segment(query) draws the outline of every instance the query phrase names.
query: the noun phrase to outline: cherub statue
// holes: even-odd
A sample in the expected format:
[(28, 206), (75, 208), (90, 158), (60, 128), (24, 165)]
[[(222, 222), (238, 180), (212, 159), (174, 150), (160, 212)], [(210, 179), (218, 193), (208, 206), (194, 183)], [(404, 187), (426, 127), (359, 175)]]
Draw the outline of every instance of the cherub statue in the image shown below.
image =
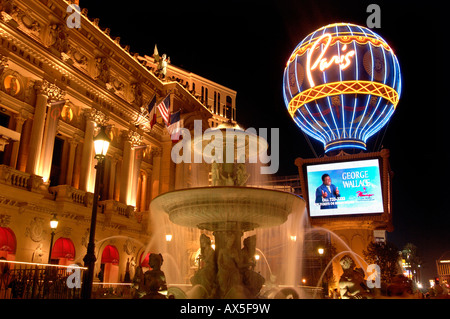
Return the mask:
[(143, 285), (146, 292), (150, 292), (150, 287), (154, 287), (155, 283), (159, 285), (159, 290), (167, 290), (166, 280), (165, 275), (163, 271), (161, 271), (161, 267), (163, 262), (163, 258), (161, 254), (156, 254), (152, 253), (149, 257), (149, 266), (153, 269), (148, 271), (144, 273), (144, 281)]

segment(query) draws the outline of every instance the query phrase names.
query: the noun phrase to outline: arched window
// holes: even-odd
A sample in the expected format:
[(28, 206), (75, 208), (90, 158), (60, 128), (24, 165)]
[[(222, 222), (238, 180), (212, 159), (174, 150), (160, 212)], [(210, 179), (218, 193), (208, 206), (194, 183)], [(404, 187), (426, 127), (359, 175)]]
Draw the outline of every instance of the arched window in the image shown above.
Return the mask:
[(117, 283), (119, 279), (119, 251), (115, 246), (111, 245), (107, 245), (104, 249), (102, 254), (101, 263), (101, 269), (98, 277), (102, 282), (107, 283)]
[(14, 233), (10, 228), (6, 227), (0, 227), (0, 257), (2, 257), (6, 259), (7, 260), (13, 260), (16, 258), (14, 258), (16, 251), (16, 237)]
[(70, 261), (74, 261), (76, 253), (74, 244), (70, 238), (60, 237), (55, 242), (52, 249), (51, 259), (51, 263), (59, 264), (64, 265), (70, 264)]

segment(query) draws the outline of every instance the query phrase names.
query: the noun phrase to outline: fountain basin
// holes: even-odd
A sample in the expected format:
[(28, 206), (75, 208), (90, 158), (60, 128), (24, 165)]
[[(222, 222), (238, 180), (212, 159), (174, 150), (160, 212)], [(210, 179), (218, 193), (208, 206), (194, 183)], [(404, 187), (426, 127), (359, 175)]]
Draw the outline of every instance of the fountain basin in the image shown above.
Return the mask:
[(176, 190), (162, 194), (153, 199), (150, 206), (152, 212), (162, 211), (168, 214), (170, 221), (180, 226), (191, 227), (212, 231), (238, 230), (245, 232), (258, 228), (273, 227), (283, 224), (291, 212), (298, 209), (305, 210), (305, 201), (300, 196), (286, 192), (261, 188), (228, 186), (204, 187)]

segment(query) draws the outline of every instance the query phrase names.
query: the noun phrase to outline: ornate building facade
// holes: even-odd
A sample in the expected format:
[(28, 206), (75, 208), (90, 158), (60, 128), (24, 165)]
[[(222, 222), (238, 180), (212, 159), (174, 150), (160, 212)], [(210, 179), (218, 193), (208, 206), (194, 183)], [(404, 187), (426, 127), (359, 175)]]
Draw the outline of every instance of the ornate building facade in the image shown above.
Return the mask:
[(98, 19), (90, 19), (85, 8), (80, 13), (81, 28), (68, 28), (68, 6), (78, 2), (59, 0), (1, 0), (0, 5), (0, 238), (0, 257), (19, 261), (48, 262), (51, 232), (49, 222), (55, 214), (59, 221), (51, 258), (52, 262), (61, 264), (82, 263), (88, 240), (94, 188), (95, 166), (93, 139), (101, 126), (107, 126), (112, 141), (106, 157), (96, 234), (96, 274), (103, 266), (106, 281), (113, 282), (123, 280), (127, 261), (133, 258), (139, 261), (145, 247), (141, 243), (148, 243), (151, 238), (149, 219), (149, 203), (155, 196), (168, 191), (191, 186), (193, 177), (188, 164), (176, 164), (171, 161), (170, 155), (173, 144), (158, 111), (157, 123), (151, 128), (140, 120), (142, 111), (155, 94), (158, 101), (170, 94), (170, 112), (180, 111), (185, 128), (192, 129), (194, 120), (202, 120), (205, 129), (236, 118), (236, 91), (170, 64), (164, 79), (155, 75), (156, 63), (152, 57), (130, 52), (130, 46), (121, 44), (120, 38), (111, 38), (109, 28), (101, 28)]

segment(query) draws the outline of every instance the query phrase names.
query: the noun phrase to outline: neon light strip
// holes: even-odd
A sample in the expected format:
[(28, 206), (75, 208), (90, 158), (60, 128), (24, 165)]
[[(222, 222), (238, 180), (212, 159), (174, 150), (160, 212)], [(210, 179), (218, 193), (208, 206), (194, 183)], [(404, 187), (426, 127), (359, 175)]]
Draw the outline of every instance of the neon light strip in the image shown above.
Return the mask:
[(325, 145), (326, 143), (322, 138), (321, 136), (317, 135), (306, 126), (305, 124), (301, 123), (300, 119), (297, 117), (295, 117), (294, 120), (299, 127), (308, 135), (313, 138), (320, 141)]
[(289, 77), (289, 64), (287, 67), (287, 74), (286, 72), (288, 87), (289, 93), (291, 96), (291, 100), (293, 96), (290, 88)]
[[(372, 69), (370, 81), (373, 82), (374, 77), (374, 73), (373, 69), (374, 65), (374, 61), (372, 47), (369, 43), (369, 47), (371, 59), (371, 65)], [(366, 106), (364, 110), (362, 119), (364, 118), (369, 106), (371, 96), (368, 96), (366, 102)], [(361, 132), (365, 131), (364, 130), (364, 126), (359, 132), (358, 136), (360, 137)], [(356, 130), (358, 130), (361, 124), (361, 121), (360, 121), (357, 126)], [(362, 28), (358, 27), (364, 34), (366, 34), (364, 30)], [(369, 123), (370, 120), (366, 122), (366, 124)], [(373, 112), (372, 115), (373, 117)]]
[[(355, 116), (356, 112), (357, 102), (358, 100), (355, 96), (354, 101), (353, 110), (352, 119), (350, 123), (349, 132), (349, 137), (352, 137), (352, 133), (351, 132)], [(358, 54), (355, 53), (355, 78), (358, 82), (359, 78), (359, 73), (358, 66), (359, 68), (358, 59)], [(355, 52), (358, 52), (356, 47), (356, 43), (354, 41), (353, 43), (353, 47)], [(353, 33), (350, 27), (348, 26), (347, 26), (352, 36), (353, 36)], [(356, 129), (355, 131), (355, 138), (356, 136)]]
[[(300, 109), (298, 113), (302, 113), (302, 115), (309, 126), (313, 128), (318, 133), (322, 136), (324, 141), (326, 140), (325, 136), (313, 125), (311, 125), (311, 122), (305, 117), (301, 111)], [(315, 118), (311, 113), (306, 103), (304, 106), (308, 112), (309, 116), (313, 119), (316, 124), (317, 125), (324, 130), (325, 134), (326, 133), (325, 129), (319, 124)]]
[(356, 148), (364, 150), (366, 150), (366, 147), (365, 147), (358, 145), (340, 145), (336, 146), (333, 147), (329, 148), (328, 148), (325, 150), (326, 152), (337, 149), (348, 148)]
[[(340, 132), (335, 119), (332, 107), (332, 104), (329, 97), (327, 97), (327, 100), (330, 111), (335, 127), (335, 129), (338, 135), (338, 138), (340, 138)], [(323, 72), (324, 83), (326, 83), (328, 82), (326, 76), (326, 72)], [(334, 136), (334, 132), (332, 129), (333, 134)]]
[[(316, 106), (319, 111), (320, 115), (322, 119), (325, 123), (327, 127), (330, 127), (327, 121), (322, 113), (320, 109), (320, 105), (316, 102), (318, 101), (314, 101)], [(330, 137), (326, 130), (324, 130), (328, 137), (328, 141), (330, 141), (334, 139), (335, 139), (335, 135), (333, 131), (331, 130), (330, 130), (333, 135), (333, 138)]]
[(75, 266), (62, 265), (48, 264), (38, 263), (26, 262), (16, 261), (0, 260), (0, 262), (7, 263), (25, 265), (31, 265), (38, 266), (51, 267), (66, 268), (70, 268), (74, 269), (74, 268), (86, 270), (89, 268), (85, 267)]
[[(387, 114), (380, 123), (379, 123), (374, 127), (375, 124), (372, 125), (373, 128), (369, 131), (364, 134), (363, 138), (365, 141), (377, 132), (388, 122), (392, 115), (395, 110), (393, 106), (391, 106), (391, 107), (387, 113)], [(388, 106), (387, 104), (381, 113), (379, 118), (381, 118), (382, 115), (385, 111)]]
[[(381, 38), (374, 38), (376, 39), (370, 38), (363, 30), (363, 35), (350, 35), (352, 36), (345, 35), (337, 36), (333, 33), (329, 33), (332, 37), (330, 44), (331, 47), (337, 43), (348, 44), (353, 41), (359, 44), (364, 45), (369, 44), (378, 47), (383, 47), (385, 50), (393, 52), (389, 45)], [(299, 45), (294, 51), (288, 59), (287, 64), (292, 63), (297, 56), (302, 56), (313, 46), (312, 41), (316, 42), (318, 38), (311, 37), (308, 44), (301, 46)]]
[[(340, 95), (341, 103), (341, 110), (342, 122), (343, 138), (346, 138), (346, 130), (345, 119), (344, 102), (345, 104), (344, 98), (344, 94)], [(338, 56), (340, 62), (341, 61), (340, 46), (339, 40), (337, 43), (338, 52)], [(339, 68), (339, 78), (341, 83), (343, 81), (342, 76), (342, 71), (340, 67)], [(336, 36), (339, 36), (338, 30), (338, 26), (337, 25), (335, 26), (336, 32)]]
[(298, 91), (298, 92), (302, 92), (301, 91), (298, 81), (297, 76), (298, 73), (297, 72), (297, 64), (298, 64), (296, 60), (295, 61), (295, 78)]
[(378, 116), (377, 120), (375, 120), (366, 130), (367, 125), (371, 122), (378, 109), (381, 102), (381, 99), (378, 99), (375, 109), (372, 112), (369, 119), (368, 119), (364, 125), (364, 126), (360, 131), (358, 135), (359, 138), (362, 139), (364, 138), (360, 136), (363, 134), (366, 134), (363, 132), (365, 132), (375, 125), (376, 121), (382, 116), (383, 112)]
[(352, 143), (359, 144), (365, 147), (366, 145), (363, 141), (359, 140), (348, 139), (344, 139), (342, 140), (334, 141), (327, 144), (327, 149), (330, 146), (338, 144)]
[[(381, 100), (379, 99), (376, 106), (375, 110), (372, 113), (369, 119), (365, 124), (361, 131), (360, 132), (359, 137), (362, 139), (364, 139), (364, 137), (369, 130), (376, 125), (377, 122), (381, 117), (385, 110), (385, 108), (384, 107), (383, 111), (375, 121), (366, 129), (366, 127), (371, 121), (373, 117), (376, 113), (379, 107)], [(387, 73), (386, 62), (386, 58), (383, 50), (383, 55), (385, 66), (385, 71), (383, 84), (386, 84), (386, 77)], [(363, 134), (363, 137), (361, 137), (361, 134)]]
[(370, 94), (382, 97), (391, 102), (395, 107), (398, 102), (398, 93), (392, 88), (379, 82), (363, 81), (344, 81), (340, 82), (335, 82), (323, 84), (306, 90), (296, 95), (289, 103), (288, 110), (293, 118), (296, 111), (305, 104), (325, 97), (343, 94)]

